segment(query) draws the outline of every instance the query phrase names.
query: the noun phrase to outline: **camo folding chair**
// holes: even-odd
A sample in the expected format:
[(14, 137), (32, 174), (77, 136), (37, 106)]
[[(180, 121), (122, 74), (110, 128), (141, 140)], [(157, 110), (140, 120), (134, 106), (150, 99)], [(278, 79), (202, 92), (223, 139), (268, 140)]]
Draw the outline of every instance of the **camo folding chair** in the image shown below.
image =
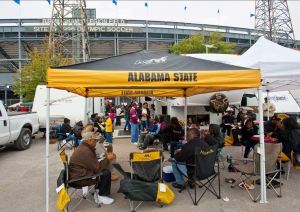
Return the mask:
[[(233, 158), (232, 160), (237, 162), (234, 167), (240, 172), (239, 181), (237, 179), (236, 183), (231, 186), (233, 188), (238, 185), (242, 188), (246, 190), (252, 201), (256, 202), (260, 196), (260, 192), (256, 191), (259, 186), (255, 186), (256, 182), (258, 183), (260, 179), (260, 145), (254, 146), (253, 159), (245, 158), (237, 159), (239, 158)], [(282, 196), (281, 191), (281, 162), (280, 155), (282, 147), (282, 143), (265, 143), (265, 159), (266, 181), (266, 187), (274, 191), (277, 196), (280, 197)]]

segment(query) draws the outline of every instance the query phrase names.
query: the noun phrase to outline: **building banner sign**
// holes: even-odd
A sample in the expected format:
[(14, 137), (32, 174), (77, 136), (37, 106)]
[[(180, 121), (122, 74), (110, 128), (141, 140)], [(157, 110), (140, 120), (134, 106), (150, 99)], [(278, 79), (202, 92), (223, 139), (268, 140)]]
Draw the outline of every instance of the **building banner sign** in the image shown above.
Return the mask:
[[(91, 32), (136, 32), (140, 31), (140, 28), (136, 27), (129, 26), (127, 25), (128, 21), (123, 19), (88, 19), (88, 31)], [(80, 19), (72, 18), (66, 18), (64, 21), (64, 29), (66, 32), (79, 31), (80, 31)], [(25, 31), (43, 32), (48, 32), (50, 31), (50, 27), (51, 19), (42, 19), (41, 24), (43, 25), (37, 26), (27, 26), (25, 27)]]

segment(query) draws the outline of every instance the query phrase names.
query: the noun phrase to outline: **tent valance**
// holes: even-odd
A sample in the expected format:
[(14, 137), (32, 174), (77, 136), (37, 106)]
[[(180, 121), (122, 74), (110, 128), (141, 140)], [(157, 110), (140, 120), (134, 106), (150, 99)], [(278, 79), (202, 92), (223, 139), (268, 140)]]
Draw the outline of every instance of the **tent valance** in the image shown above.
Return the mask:
[(204, 60), (183, 56), (174, 55), (165, 53), (156, 53), (143, 51), (141, 52), (133, 53), (75, 65), (55, 68), (49, 68), (47, 72), (47, 80), (49, 88), (63, 89), (84, 96), (149, 96), (170, 96), (175, 97), (186, 96), (190, 96), (203, 93), (250, 88), (256, 88), (260, 86), (260, 71)]

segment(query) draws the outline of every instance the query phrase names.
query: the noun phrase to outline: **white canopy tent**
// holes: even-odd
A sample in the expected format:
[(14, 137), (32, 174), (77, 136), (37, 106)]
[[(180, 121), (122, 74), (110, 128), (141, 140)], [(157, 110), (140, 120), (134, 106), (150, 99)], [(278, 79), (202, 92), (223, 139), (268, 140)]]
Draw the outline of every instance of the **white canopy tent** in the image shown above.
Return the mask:
[(299, 51), (284, 47), (269, 40), (261, 36), (254, 45), (250, 48), (241, 56), (236, 55), (214, 54), (187, 54), (187, 56), (214, 61), (221, 62), (233, 65), (246, 67), (253, 68), (259, 68), (261, 71), (264, 86), (264, 90), (275, 91), (285, 91), (289, 90), (300, 89), (300, 51)]
[[(262, 87), (258, 91), (258, 96), (260, 132), (264, 132), (263, 126), (262, 103), (263, 94), (262, 96), (262, 90), (267, 91), (267, 96), (269, 91), (273, 92), (276, 91), (284, 91), (300, 89), (300, 51), (299, 51), (284, 47), (266, 39), (265, 37), (260, 37), (255, 44), (242, 55), (240, 56), (233, 55), (229, 56), (220, 55), (216, 56), (200, 54), (189, 54), (188, 56), (205, 59), (213, 61), (221, 61), (228, 64), (252, 68), (258, 68), (261, 70), (262, 80)], [(261, 203), (267, 202), (266, 195), (265, 173), (264, 134), (260, 133), (260, 145), (262, 154), (261, 155)]]

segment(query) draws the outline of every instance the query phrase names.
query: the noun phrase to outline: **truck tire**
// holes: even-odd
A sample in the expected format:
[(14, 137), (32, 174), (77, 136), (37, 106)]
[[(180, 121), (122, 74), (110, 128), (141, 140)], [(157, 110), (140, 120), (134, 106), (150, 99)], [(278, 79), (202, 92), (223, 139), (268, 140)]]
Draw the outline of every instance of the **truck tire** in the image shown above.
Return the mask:
[(21, 132), (18, 138), (15, 142), (15, 148), (19, 150), (23, 150), (27, 149), (31, 146), (32, 140), (31, 130), (27, 128), (23, 128), (21, 131)]

